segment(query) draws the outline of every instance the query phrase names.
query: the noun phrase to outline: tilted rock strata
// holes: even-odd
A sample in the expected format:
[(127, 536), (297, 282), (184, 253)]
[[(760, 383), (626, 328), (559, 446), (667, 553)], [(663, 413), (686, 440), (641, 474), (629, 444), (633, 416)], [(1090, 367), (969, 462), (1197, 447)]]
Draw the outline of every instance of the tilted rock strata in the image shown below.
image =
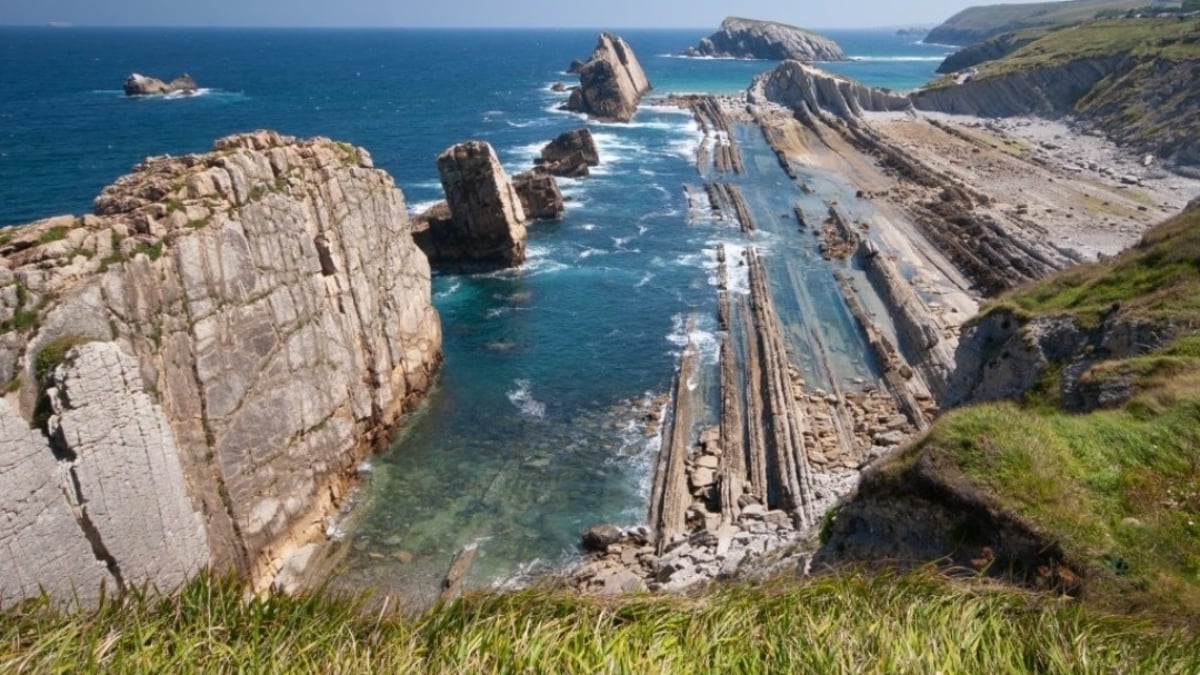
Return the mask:
[(553, 175), (535, 169), (515, 175), (511, 181), (519, 198), (527, 218), (531, 220), (553, 220), (563, 217), (565, 207), (563, 195)]
[(725, 57), (774, 60), (826, 61), (845, 61), (846, 56), (838, 45), (828, 38), (801, 28), (776, 22), (730, 17), (723, 21), (718, 31), (703, 39), (695, 46), (684, 51), (684, 55), (691, 56)]
[(630, 122), (643, 94), (650, 90), (651, 86), (633, 51), (623, 39), (609, 33), (603, 33), (599, 38), (597, 46), (590, 58), (579, 70), (580, 86), (572, 92), (567, 104), (567, 109), (589, 115), (607, 121)]
[[(209, 154), (152, 158), (105, 190), (96, 200), (97, 215), (53, 218), (14, 230), (0, 250), (0, 376), (15, 391), (1, 408), (0, 483), (19, 475), (22, 485), (38, 485), (36, 476), (63, 471), (70, 452), (56, 462), (28, 446), (35, 441), (48, 448), (42, 432), (20, 433), (47, 399), (58, 407), (47, 428), (76, 452), (74, 469), (94, 512), (104, 503), (104, 525), (93, 522), (112, 559), (74, 553), (45, 564), (47, 570), (71, 568), (80, 587), (94, 580), (96, 566), (135, 570), (139, 560), (162, 561), (145, 575), (157, 583), (191, 572), (198, 561), (181, 542), (180, 519), (134, 498), (97, 502), (90, 490), (103, 488), (114, 475), (100, 465), (118, 461), (156, 476), (158, 496), (187, 494), (190, 512), (201, 514), (208, 548), (198, 563), (264, 580), (293, 545), (323, 529), (323, 519), (340, 499), (355, 464), (390, 431), (402, 410), (416, 404), (440, 359), (440, 324), (431, 303), (428, 262), (411, 241), (403, 195), (362, 149), (321, 139), (305, 141), (259, 132), (220, 140)], [(12, 506), (17, 521), (38, 521), (38, 528), (3, 529), (1, 568), (29, 570), (30, 539), (61, 530), (64, 491), (38, 488)], [(103, 347), (83, 346), (52, 396), (38, 364), (67, 345), (92, 341)], [(110, 420), (113, 432), (101, 438), (89, 437), (97, 407), (80, 401), (106, 399), (128, 420)], [(173, 441), (183, 479), (169, 469), (168, 460), (137, 456), (137, 448), (155, 446), (166, 454)], [(0, 577), (5, 598), (28, 594), (30, 578)], [(137, 387), (123, 359), (132, 359), (144, 385)], [(84, 387), (96, 378), (114, 379), (107, 390)], [(117, 532), (143, 531), (124, 545)], [(177, 559), (166, 559), (160, 549), (180, 547)], [(81, 400), (73, 392), (94, 391)]]
[(192, 94), (198, 90), (197, 84), (191, 76), (185, 73), (168, 83), (158, 79), (141, 75), (133, 72), (125, 81), (123, 85), (124, 92), (128, 96), (160, 95), (174, 93)]
[(795, 110), (803, 110), (814, 117), (826, 112), (839, 118), (848, 119), (860, 116), (863, 111), (895, 111), (911, 109), (911, 104), (908, 98), (852, 81), (826, 72), (798, 61), (786, 61), (770, 72), (757, 78), (752, 86), (751, 103), (764, 99)]
[(448, 147), (437, 159), (439, 174), (450, 212), (449, 218), (428, 220), (428, 230), (419, 234), (417, 241), (432, 263), (440, 266), (485, 269), (519, 266), (525, 260), (526, 215), (520, 198), (490, 145), (481, 141), (473, 141)]

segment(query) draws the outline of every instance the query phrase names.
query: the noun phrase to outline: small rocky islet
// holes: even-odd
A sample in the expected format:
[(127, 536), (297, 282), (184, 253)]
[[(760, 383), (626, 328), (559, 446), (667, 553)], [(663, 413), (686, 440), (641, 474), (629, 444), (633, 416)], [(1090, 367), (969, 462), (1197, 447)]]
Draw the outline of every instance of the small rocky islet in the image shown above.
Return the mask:
[[(1185, 208), (1195, 184), (1162, 169), (1194, 167), (1196, 139), (1146, 135), (1128, 145), (1152, 158), (1120, 173), (1092, 171), (1053, 147), (1019, 158), (998, 148), (1017, 128), (956, 114), (1061, 116), (1070, 90), (1101, 86), (1116, 65), (1092, 60), (932, 87), (903, 97), (825, 73), (805, 62), (845, 58), (837, 49), (779, 24), (729, 19), (690, 54), (785, 60), (740, 96), (663, 99), (692, 113), (704, 136), (696, 156), (705, 189), (688, 200), (746, 238), (744, 251), (719, 250), (720, 402), (716, 427), (695, 420), (688, 383), (699, 369), (694, 348), (684, 348), (675, 392), (645, 419), (646, 433), (662, 437), (647, 525), (628, 530), (600, 524), (581, 534), (589, 555), (567, 577), (581, 591), (680, 590), (710, 580), (900, 554), (913, 564), (937, 559), (956, 545), (953, 561), (1021, 581), (1040, 576), (1051, 587), (1076, 593), (1088, 572), (1024, 522), (991, 512), (990, 535), (964, 549), (940, 535), (962, 510), (988, 509), (987, 499), (923, 470), (911, 474), (904, 508), (937, 511), (922, 529), (875, 503), (861, 490), (880, 481), (877, 469), (950, 406), (1022, 395), (1065, 355), (1082, 369), (1100, 344), (1106, 359), (1136, 356), (1175, 340), (1187, 326), (1122, 317), (1090, 327), (996, 311), (968, 324), (979, 302), (1085, 261), (1092, 248), (1113, 256), (1155, 221)], [(14, 229), (0, 246), (0, 375), (11, 385), (0, 403), (7, 495), (22, 495), (0, 535), (11, 556), (0, 603), (46, 594), (62, 602), (95, 603), (99, 587), (173, 586), (202, 569), (238, 572), (258, 587), (299, 585), (325, 519), (342, 504), (357, 467), (428, 390), (440, 362), (441, 325), (430, 300), (430, 265), (452, 273), (522, 265), (526, 222), (560, 217), (564, 202), (555, 177), (583, 178), (600, 159), (586, 127), (549, 140), (533, 168), (509, 179), (491, 145), (472, 140), (449, 147), (435, 162), (447, 201), (410, 220), (401, 193), (365, 150), (326, 139), (301, 140), (263, 131), (220, 139), (208, 154), (151, 158), (98, 196), (94, 215), (54, 218)], [(763, 261), (754, 244), (764, 214), (733, 180), (745, 168), (731, 129), (756, 126), (793, 188), (811, 192), (797, 168), (844, 167), (857, 189), (827, 201), (827, 219), (815, 224), (797, 207), (795, 224), (830, 261), (847, 261), (836, 288), (880, 366), (879, 380), (833, 391), (805, 381), (790, 359), (791, 324), (781, 316), (777, 278), (789, 268)], [(575, 64), (581, 84), (567, 92), (566, 108), (606, 122), (630, 121), (651, 85), (627, 42), (606, 32), (589, 59)], [(1110, 237), (1076, 232), (1062, 215), (1035, 222), (1029, 212), (1052, 191), (1123, 223)], [(1084, 409), (1122, 405), (1133, 394), (1131, 385), (1069, 389)], [(1022, 194), (982, 175), (1053, 175), (1059, 186)], [(195, 91), (195, 83), (131, 77), (137, 95)], [(1091, 239), (1074, 247), (1051, 243), (1046, 232), (1068, 231)], [(917, 142), (963, 154), (963, 166), (947, 165)], [(817, 543), (827, 512), (841, 502), (854, 518), (835, 519)], [(466, 551), (447, 567), (454, 588), (471, 560)], [(1153, 210), (1123, 190), (1137, 184), (1155, 192)], [(891, 548), (879, 532), (900, 533), (918, 546)], [(815, 338), (812, 351), (828, 370), (835, 355)], [(345, 386), (304, 388), (314, 371)], [(854, 200), (872, 204), (888, 218), (863, 216)], [(746, 271), (748, 289), (734, 289), (732, 270)], [(1100, 105), (1090, 121), (1103, 130), (1107, 111)]]

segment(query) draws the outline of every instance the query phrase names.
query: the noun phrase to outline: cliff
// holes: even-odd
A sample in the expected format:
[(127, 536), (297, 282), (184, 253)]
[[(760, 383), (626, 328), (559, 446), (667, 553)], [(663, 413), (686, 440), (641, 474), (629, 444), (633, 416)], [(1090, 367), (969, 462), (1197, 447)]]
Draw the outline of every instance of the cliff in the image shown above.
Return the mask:
[(767, 100), (809, 115), (831, 114), (837, 118), (850, 119), (860, 116), (863, 111), (889, 111), (910, 109), (911, 105), (907, 98), (834, 75), (798, 61), (785, 61), (773, 70), (756, 78), (751, 87), (751, 102)]
[(940, 74), (948, 74), (966, 70), (986, 62), (1002, 58), (1029, 44), (1045, 35), (1045, 30), (1033, 29), (998, 35), (970, 45), (951, 54), (940, 64), (936, 72)]
[(980, 42), (997, 35), (1030, 28), (1042, 28), (1064, 26), (1092, 19), (1101, 11), (1139, 8), (1151, 4), (1146, 0), (1072, 0), (1065, 2), (1049, 2), (972, 6), (954, 15), (928, 33), (924, 39), (925, 43), (967, 46)]
[(373, 168), (367, 151), (324, 139), (302, 140), (258, 132), (221, 139), (208, 154), (151, 158), (109, 187), (95, 200), (95, 215), (59, 217), (3, 231), (0, 239), (0, 376), (8, 385), (0, 406), (0, 471), (5, 517), (0, 524), (0, 604), (39, 594), (39, 583), (56, 601), (94, 602), (101, 580), (111, 589), (153, 583), (168, 589), (197, 570), (233, 571), (263, 583), (295, 544), (323, 531), (324, 519), (341, 499), (356, 465), (423, 394), (440, 359), (440, 324), (431, 303), (428, 262), (411, 240), (403, 196), (386, 173)]
[(1000, 297), (962, 332), (956, 356), (956, 372), (942, 404), (962, 406), (940, 418), (927, 435), (865, 474), (858, 492), (831, 520), (815, 564), (890, 560), (907, 566), (936, 561), (1075, 595), (1122, 610), (1150, 607), (1190, 622), (1200, 615), (1200, 581), (1193, 570), (1200, 551), (1197, 533), (1196, 449), (1200, 440), (1200, 315), (1193, 300), (1200, 289), (1200, 203), (1195, 202), (1183, 213), (1150, 230), (1138, 245), (1112, 260), (1068, 269)]
[(1194, 173), (1200, 161), (1200, 44), (1194, 38), (1200, 31), (1200, 19), (1128, 19), (1092, 22), (1050, 32), (999, 59), (982, 63), (969, 81), (959, 84), (944, 80), (912, 95), (914, 106), (919, 109), (987, 116), (1032, 114), (1053, 117), (1070, 116), (1109, 135), (1116, 142)]
[(599, 37), (597, 45), (588, 61), (579, 67), (580, 86), (572, 91), (566, 106), (568, 110), (584, 113), (604, 121), (627, 122), (631, 120), (643, 95), (651, 89), (651, 85), (633, 51), (623, 39), (609, 33), (604, 33)]
[(687, 56), (724, 57), (773, 60), (828, 61), (845, 61), (846, 57), (839, 46), (828, 38), (801, 28), (781, 23), (732, 17), (727, 17), (718, 30), (682, 53)]

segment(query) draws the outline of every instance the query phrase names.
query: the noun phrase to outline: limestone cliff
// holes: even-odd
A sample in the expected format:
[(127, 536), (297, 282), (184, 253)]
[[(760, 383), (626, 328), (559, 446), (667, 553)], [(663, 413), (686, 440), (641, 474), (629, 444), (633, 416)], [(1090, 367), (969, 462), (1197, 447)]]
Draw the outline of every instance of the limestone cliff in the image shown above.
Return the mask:
[(765, 100), (815, 116), (827, 113), (839, 118), (848, 119), (860, 116), (863, 111), (889, 111), (910, 109), (911, 105), (907, 98), (881, 89), (871, 87), (832, 74), (798, 61), (786, 61), (769, 72), (756, 78), (751, 88), (751, 102)]
[(781, 23), (732, 17), (727, 17), (718, 30), (683, 52), (686, 56), (699, 56), (775, 60), (826, 61), (845, 61), (845, 55), (835, 42), (825, 37), (801, 28)]
[(623, 39), (609, 33), (603, 33), (599, 38), (597, 45), (590, 58), (579, 70), (580, 86), (573, 90), (567, 104), (567, 109), (587, 114), (605, 121), (627, 122), (631, 120), (643, 95), (652, 88), (633, 51)]
[(0, 474), (5, 516), (0, 525), (0, 603), (35, 595), (40, 582), (55, 599), (91, 601), (102, 579), (112, 588), (152, 582), (168, 589), (198, 569), (234, 570), (258, 581), (269, 579), (278, 560), (298, 542), (320, 532), (357, 462), (388, 434), (403, 410), (418, 401), (440, 359), (440, 323), (431, 303), (428, 262), (411, 240), (403, 195), (362, 149), (322, 139), (301, 140), (258, 132), (219, 140), (209, 154), (150, 158), (97, 197), (94, 215), (54, 218), (4, 232), (0, 252), (0, 373), (10, 392), (0, 403)]

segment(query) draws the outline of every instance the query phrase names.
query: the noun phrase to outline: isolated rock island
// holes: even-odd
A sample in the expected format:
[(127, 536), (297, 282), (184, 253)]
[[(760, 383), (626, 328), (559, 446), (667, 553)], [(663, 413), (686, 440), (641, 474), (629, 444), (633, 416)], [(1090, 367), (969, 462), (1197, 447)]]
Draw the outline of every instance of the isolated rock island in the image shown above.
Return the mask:
[(588, 61), (581, 65), (572, 63), (572, 69), (578, 69), (580, 85), (572, 90), (565, 109), (586, 114), (602, 121), (630, 122), (643, 95), (651, 89), (651, 85), (633, 51), (623, 39), (610, 33), (603, 33), (599, 38), (597, 45)]
[(700, 41), (696, 46), (690, 47), (683, 52), (684, 56), (779, 60), (793, 59), (804, 61), (846, 61), (846, 56), (838, 45), (830, 39), (802, 28), (776, 22), (730, 17), (723, 21), (718, 31)]
[(198, 90), (198, 85), (192, 77), (185, 73), (168, 82), (136, 73), (132, 73), (125, 81), (123, 87), (126, 96), (140, 96), (161, 95), (177, 93), (187, 95), (195, 94)]

